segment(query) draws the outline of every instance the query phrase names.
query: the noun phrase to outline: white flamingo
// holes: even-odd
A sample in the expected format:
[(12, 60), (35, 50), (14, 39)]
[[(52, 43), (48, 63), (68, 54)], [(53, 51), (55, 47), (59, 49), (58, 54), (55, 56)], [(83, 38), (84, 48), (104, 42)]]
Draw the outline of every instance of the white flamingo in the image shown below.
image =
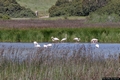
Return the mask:
[(48, 47), (53, 45), (51, 44), (47, 44)]
[(92, 40), (91, 38), (91, 43), (97, 43), (98, 41), (98, 39), (94, 38)]
[(59, 40), (59, 39), (55, 37), (56, 38), (52, 37), (51, 38), (53, 42), (58, 42)]
[(61, 42), (63, 42), (67, 40), (67, 35), (66, 33), (65, 38), (61, 39)]
[(74, 41), (79, 42), (80, 40), (80, 38), (77, 38), (77, 37), (73, 39)]
[(99, 48), (99, 44), (97, 44), (98, 43), (98, 39), (94, 38), (92, 40), (91, 38), (91, 43), (96, 43), (95, 45), (96, 48)]
[(43, 47), (47, 48), (48, 47), (52, 46), (52, 44), (44, 44)]
[(47, 48), (48, 46), (47, 45), (43, 45), (43, 47)]
[(64, 38), (60, 41), (63, 42), (67, 40), (67, 38)]
[(40, 47), (40, 46), (36, 41), (32, 42), (34, 43), (34, 47)]
[(99, 44), (94, 45), (97, 47), (95, 48), (99, 48)]

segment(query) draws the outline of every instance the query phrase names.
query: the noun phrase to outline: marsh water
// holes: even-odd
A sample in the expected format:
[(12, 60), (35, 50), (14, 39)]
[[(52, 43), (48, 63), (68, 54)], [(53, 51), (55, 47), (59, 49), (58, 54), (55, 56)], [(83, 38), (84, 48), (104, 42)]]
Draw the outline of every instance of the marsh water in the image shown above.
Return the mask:
[(32, 43), (0, 43), (0, 50), (1, 56), (5, 57), (9, 59), (20, 59), (18, 60), (22, 61), (26, 59), (31, 56), (32, 56), (32, 59), (35, 54), (49, 54), (47, 55), (54, 54), (56, 56), (60, 56), (58, 57), (65, 55), (65, 53), (68, 57), (74, 54), (80, 54), (81, 56), (85, 54), (87, 55), (92, 54), (92, 57), (97, 56), (95, 55), (100, 56), (104, 56), (102, 57), (107, 58), (111, 56), (116, 58), (116, 56), (117, 58), (120, 52), (120, 44), (118, 43), (97, 43), (99, 44), (99, 48), (96, 48), (96, 47), (94, 43), (49, 43), (53, 45), (46, 48), (43, 47), (44, 44), (50, 44), (48, 43), (39, 43), (41, 47), (37, 48), (33, 46), (35, 45)]

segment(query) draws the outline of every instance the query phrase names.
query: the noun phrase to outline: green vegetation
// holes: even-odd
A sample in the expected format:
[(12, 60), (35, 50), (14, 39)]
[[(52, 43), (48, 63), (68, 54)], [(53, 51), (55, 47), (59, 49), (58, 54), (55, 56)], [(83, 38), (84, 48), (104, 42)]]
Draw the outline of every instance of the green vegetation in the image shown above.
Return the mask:
[(119, 22), (120, 20), (120, 2), (119, 0), (113, 1), (115, 0), (57, 0), (57, 2), (49, 9), (49, 13), (50, 17), (63, 16), (67, 16), (66, 19), (69, 16), (89, 16), (89, 18), (86, 18), (91, 22)]
[(110, 22), (119, 22), (120, 20), (120, 16), (116, 14), (113, 13), (108, 15), (109, 14), (103, 14), (94, 13), (90, 14), (87, 18), (88, 22), (93, 23), (97, 23), (101, 22), (99, 23)]
[(52, 6), (49, 10), (50, 15), (51, 17), (58, 16), (66, 15), (69, 16), (88, 16), (90, 12), (93, 12), (100, 8), (104, 6), (108, 3), (109, 0), (57, 0), (56, 4)]
[[(0, 0), (0, 13), (5, 16), (8, 15), (10, 17), (15, 18), (19, 18), (17, 17), (21, 18), (25, 17), (24, 18), (30, 17), (31, 18), (36, 17), (34, 11), (33, 13), (30, 9), (23, 7), (22, 7), (15, 1), (17, 0)], [(3, 19), (4, 19), (4, 18), (3, 17)]]
[(74, 28), (70, 29), (66, 28), (55, 28), (57, 29), (53, 28), (32, 28), (28, 29), (30, 28), (17, 29), (13, 28), (14, 29), (0, 29), (0, 42), (33, 42), (35, 40), (39, 42), (52, 42), (51, 38), (52, 36), (54, 37), (58, 37), (60, 39), (64, 38), (66, 33), (67, 35), (67, 42), (73, 42), (73, 38), (76, 37), (80, 37), (81, 39), (80, 43), (81, 42), (91, 42), (89, 41), (93, 38), (98, 38), (99, 42), (106, 42), (119, 43), (120, 41), (120, 28), (97, 28), (93, 27), (95, 28)]
[(120, 22), (120, 7), (119, 9), (120, 5), (120, 0), (114, 0), (116, 1), (112, 0), (107, 4), (107, 5), (97, 10), (89, 15), (90, 17), (88, 20), (92, 22)]
[[(13, 55), (17, 57), (16, 58), (10, 59), (8, 57), (0, 56), (0, 79), (3, 80), (91, 80), (89, 79), (96, 80), (102, 80), (103, 77), (119, 77), (120, 73), (120, 66), (119, 62), (115, 56), (112, 56), (106, 59), (103, 58), (103, 54), (102, 56), (94, 56), (97, 58), (93, 59), (92, 58), (92, 51), (90, 51), (89, 55), (85, 55), (88, 53), (83, 53), (87, 51), (86, 50), (84, 46), (74, 51), (74, 55), (72, 55), (68, 57), (67, 55), (70, 49), (69, 50), (63, 49), (65, 50), (60, 50), (57, 52), (57, 50), (55, 50), (53, 51), (51, 48), (43, 49), (45, 48), (40, 48), (36, 49), (36, 52), (32, 52), (34, 51), (30, 50), (29, 55), (25, 55), (25, 56), (29, 56), (24, 61), (19, 63), (20, 59), (22, 59), (21, 57), (19, 60), (17, 56), (21, 56), (22, 52), (28, 50), (28, 48), (20, 49), (9, 47), (11, 48), (5, 49), (0, 48), (1, 52), (1, 55), (4, 53), (5, 55), (9, 55), (10, 52), (12, 52), (11, 56), (13, 57)], [(59, 55), (61, 54), (59, 53), (65, 54), (61, 57), (55, 57), (54, 55)], [(56, 54), (52, 55), (54, 51), (55, 51), (56, 51)], [(45, 54), (43, 53), (48, 52)], [(31, 54), (33, 55), (30, 55)]]
[(119, 16), (120, 16), (120, 0), (110, 0), (108, 4), (105, 6), (97, 10), (96, 13), (100, 14), (98, 15), (102, 14), (106, 14), (110, 15), (111, 14), (115, 14)]
[(57, 0), (16, 0), (20, 5), (26, 7), (26, 8), (30, 8), (31, 10), (35, 12), (37, 10), (39, 12), (39, 16), (44, 16), (49, 15), (48, 11), (51, 6), (54, 5)]
[[(50, 15), (50, 17), (54, 17), (56, 16), (58, 17), (63, 16), (65, 20), (69, 18), (69, 16), (88, 16), (89, 23), (90, 22), (119, 22), (120, 20), (120, 11), (119, 13), (120, 2), (119, 0), (113, 1), (115, 0), (50, 0), (52, 1), (46, 0), (15, 0), (0, 0), (0, 6), (1, 4), (0, 11), (4, 16), (12, 17), (17, 18), (15, 17), (24, 18), (28, 17), (27, 18), (35, 17), (35, 14), (33, 13), (37, 10), (39, 14), (39, 17), (43, 16)], [(1, 17), (1, 19), (3, 18), (5, 17)], [(25, 7), (20, 7), (23, 6)], [(33, 12), (31, 11), (35, 11)]]
[(11, 18), (7, 15), (0, 14), (0, 20), (7, 20)]

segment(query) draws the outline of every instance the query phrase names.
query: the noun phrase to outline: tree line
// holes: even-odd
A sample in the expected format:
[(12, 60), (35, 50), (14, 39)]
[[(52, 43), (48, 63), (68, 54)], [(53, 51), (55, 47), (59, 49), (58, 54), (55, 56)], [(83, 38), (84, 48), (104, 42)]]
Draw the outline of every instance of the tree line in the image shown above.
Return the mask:
[(57, 0), (57, 2), (49, 9), (49, 13), (50, 17), (61, 16), (89, 16), (87, 15), (91, 16), (90, 15), (92, 16), (93, 14), (102, 15), (114, 15), (118, 17), (120, 17), (120, 0)]

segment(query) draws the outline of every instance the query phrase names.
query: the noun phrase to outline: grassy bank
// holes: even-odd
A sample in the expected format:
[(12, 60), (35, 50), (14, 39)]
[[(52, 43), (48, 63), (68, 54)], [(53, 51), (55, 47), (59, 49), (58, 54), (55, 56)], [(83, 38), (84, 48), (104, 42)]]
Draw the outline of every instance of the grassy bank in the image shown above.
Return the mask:
[(82, 38), (81, 39), (80, 43), (81, 42), (91, 42), (89, 41), (93, 38), (98, 38), (99, 42), (103, 42), (110, 43), (108, 42), (115, 43), (119, 43), (120, 41), (120, 28), (103, 28), (97, 27), (89, 28), (85, 27), (87, 28), (80, 27), (82, 28), (23, 28), (19, 29), (15, 28), (3, 28), (5, 29), (1, 28), (0, 31), (0, 42), (31, 42), (35, 41), (42, 42), (52, 42), (51, 38), (52, 36), (54, 37), (58, 37), (60, 39), (64, 38), (67, 33), (67, 42), (73, 42), (73, 38), (76, 37)]
[(53, 5), (54, 5), (57, 0), (16, 0), (20, 5), (25, 7), (28, 8), (32, 9), (34, 11), (38, 10), (37, 11), (39, 12), (39, 16), (43, 16), (48, 15), (48, 9)]
[[(53, 50), (49, 48), (45, 49), (46, 48), (42, 48), (36, 49), (36, 52), (32, 52), (31, 48), (29, 54), (23, 62), (19, 63), (18, 60), (17, 53), (19, 57), (23, 55), (22, 52), (27, 50), (29, 49), (19, 49), (10, 47), (9, 49), (0, 48), (1, 53), (0, 60), (0, 79), (3, 80), (42, 80), (102, 80), (103, 77), (120, 77), (120, 65), (117, 59), (112, 56), (106, 59), (103, 58), (103, 54), (102, 56), (96, 56), (96, 60), (92, 59), (92, 52), (89, 53), (89, 55), (85, 55), (88, 53), (84, 53), (85, 51), (82, 50), (86, 50), (84, 46), (74, 51), (74, 54), (68, 57), (67, 55), (69, 51), (70, 50), (63, 49), (65, 50), (60, 50), (58, 51), (54, 50), (56, 55), (62, 55), (62, 57), (57, 57), (53, 55), (52, 55)], [(10, 54), (10, 56), (15, 56), (17, 57), (13, 59), (9, 59), (9, 57), (6, 58), (5, 55), (9, 55)], [(34, 56), (30, 56), (30, 52), (32, 55)], [(46, 52), (47, 52), (47, 54), (43, 54)], [(9, 53), (11, 52), (11, 54)], [(2, 56), (3, 54), (4, 56)], [(32, 58), (29, 58), (30, 57)]]

